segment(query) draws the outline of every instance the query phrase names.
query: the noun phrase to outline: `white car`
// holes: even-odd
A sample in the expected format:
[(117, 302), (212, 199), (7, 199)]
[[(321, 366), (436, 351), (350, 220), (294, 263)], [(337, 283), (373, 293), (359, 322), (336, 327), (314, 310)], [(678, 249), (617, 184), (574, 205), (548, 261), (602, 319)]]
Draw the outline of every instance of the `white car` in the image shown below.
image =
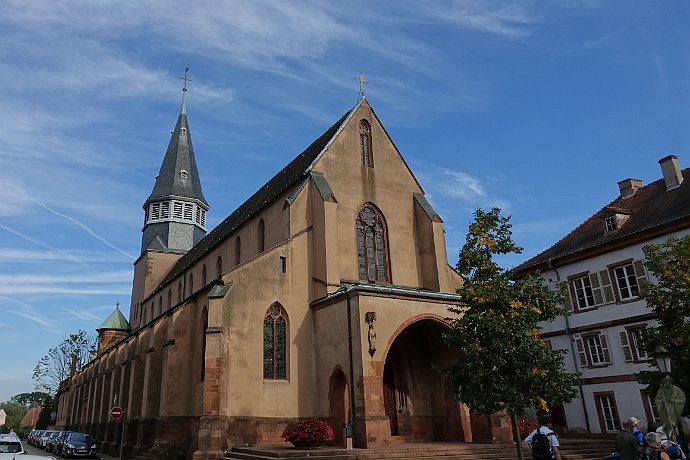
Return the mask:
[(21, 454), (23, 459), (26, 459), (25, 452), (22, 444), (19, 438), (16, 434), (0, 434), (0, 458), (5, 459), (8, 457), (16, 455)]

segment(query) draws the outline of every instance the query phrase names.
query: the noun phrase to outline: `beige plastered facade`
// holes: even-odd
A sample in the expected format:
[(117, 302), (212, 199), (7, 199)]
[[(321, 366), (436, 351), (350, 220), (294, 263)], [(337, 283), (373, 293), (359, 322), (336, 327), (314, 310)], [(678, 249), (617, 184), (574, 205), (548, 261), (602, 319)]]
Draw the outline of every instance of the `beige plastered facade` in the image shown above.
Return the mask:
[[(350, 423), (355, 447), (389, 446), (399, 439), (411, 441), (502, 441), (511, 436), (505, 418), (477, 417), (448, 393), (438, 369), (453, 362), (454, 353), (445, 346), (440, 335), (448, 329), (449, 306), (459, 306), (455, 291), (462, 281), (448, 263), (442, 220), (423, 201), (423, 190), (366, 100), (360, 102), (310, 167), (303, 181), (288, 188), (195, 260), (175, 280), (159, 285), (182, 255), (147, 251), (136, 261), (130, 315), (131, 332), (102, 334), (101, 353), (83, 370), (62, 383), (57, 426), (88, 431), (100, 439), (103, 452), (116, 452), (121, 438), (125, 456), (148, 455), (152, 457), (211, 458), (234, 446), (276, 444), (288, 418), (317, 417), (328, 421), (336, 431), (335, 445), (346, 445), (342, 424)], [(379, 210), (385, 221), (389, 282), (370, 283), (360, 279), (355, 225), (359, 212), (367, 202)], [(287, 379), (263, 378), (263, 324), (268, 308), (279, 303), (287, 317)], [(370, 123), (373, 167), (361, 166), (359, 120)], [(126, 411), (124, 424), (111, 420), (108, 412), (115, 403)], [(265, 228), (261, 252), (260, 220)]]

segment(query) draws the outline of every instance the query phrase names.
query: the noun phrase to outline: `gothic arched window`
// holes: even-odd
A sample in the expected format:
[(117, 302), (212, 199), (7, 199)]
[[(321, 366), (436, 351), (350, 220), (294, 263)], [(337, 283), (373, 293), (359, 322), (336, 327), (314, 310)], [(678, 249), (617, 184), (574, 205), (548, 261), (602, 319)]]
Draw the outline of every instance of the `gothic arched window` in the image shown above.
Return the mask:
[(182, 300), (183, 294), (182, 285), (182, 281), (178, 282), (178, 302), (181, 302)]
[(260, 253), (264, 252), (265, 248), (265, 227), (264, 220), (260, 219), (257, 230), (257, 242), (258, 252)]
[(192, 294), (194, 293), (194, 283), (193, 274), (190, 274), (189, 277), (189, 293)]
[(239, 265), (241, 260), (241, 240), (239, 236), (236, 238), (235, 247), (235, 265)]
[(371, 126), (366, 120), (362, 119), (359, 124), (360, 145), (361, 165), (373, 168), (374, 167), (373, 162), (372, 141), (371, 136)]
[(205, 263), (202, 267), (202, 286), (205, 286), (207, 282), (207, 273), (206, 266)]
[(222, 274), (222, 259), (220, 255), (217, 257), (216, 266), (216, 276), (219, 280), (221, 278)]
[(388, 266), (387, 235), (385, 220), (379, 210), (369, 203), (363, 206), (358, 215), (356, 224), (358, 264), (360, 279), (372, 282), (381, 281), (386, 282), (390, 282), (390, 278)]
[(286, 376), (287, 362), (286, 364), (287, 352), (286, 346), (287, 342), (287, 315), (284, 309), (279, 303), (275, 303), (267, 310), (263, 324), (263, 367), (264, 379), (285, 380)]
[(167, 305), (169, 309), (172, 305), (172, 297), (171, 288), (169, 288), (167, 298)]

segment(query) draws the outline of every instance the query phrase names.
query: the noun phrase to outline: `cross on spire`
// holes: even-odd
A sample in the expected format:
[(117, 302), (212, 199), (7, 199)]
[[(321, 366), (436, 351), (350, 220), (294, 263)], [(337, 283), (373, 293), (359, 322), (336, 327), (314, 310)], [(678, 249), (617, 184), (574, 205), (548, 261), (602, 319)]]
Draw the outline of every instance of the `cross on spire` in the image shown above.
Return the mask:
[(367, 79), (366, 81), (364, 74), (360, 72), (355, 78), (355, 80), (359, 82), (359, 98), (364, 100), (365, 96), (364, 85), (369, 83)]
[(182, 77), (178, 77), (183, 80), (184, 80), (184, 82), (183, 91), (187, 91), (187, 87), (186, 89), (187, 83), (188, 81), (192, 81), (187, 75), (188, 71), (190, 68), (188, 67), (186, 68), (185, 69), (184, 76)]

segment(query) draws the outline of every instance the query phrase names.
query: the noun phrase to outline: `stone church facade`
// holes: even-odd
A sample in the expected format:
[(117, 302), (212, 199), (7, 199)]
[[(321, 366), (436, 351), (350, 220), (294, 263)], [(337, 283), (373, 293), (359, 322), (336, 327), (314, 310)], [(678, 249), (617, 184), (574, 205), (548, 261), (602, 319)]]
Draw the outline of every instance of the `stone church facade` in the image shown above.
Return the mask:
[[(448, 264), (442, 220), (426, 199), (423, 190), (365, 97), (207, 235), (205, 219), (209, 206), (203, 196), (189, 129), (183, 92), (182, 108), (153, 191), (144, 204), (145, 217), (141, 254), (135, 265), (129, 321), (117, 310), (99, 327), (99, 353), (86, 367), (63, 382), (59, 392), (58, 428), (88, 431), (100, 441), (102, 451), (116, 452), (122, 439), (125, 456), (146, 454), (158, 459), (174, 452), (178, 458), (218, 458), (228, 447), (278, 443), (287, 419), (312, 416), (328, 420), (336, 433), (335, 445), (345, 444), (343, 424), (351, 424), (354, 447), (388, 446), (398, 441), (498, 441), (511, 437), (504, 417), (476, 417), (447, 391), (439, 368), (452, 363), (455, 355), (442, 341), (449, 307), (460, 305), (455, 291), (462, 281)], [(125, 417), (121, 424), (109, 418), (111, 406), (122, 407)]]

